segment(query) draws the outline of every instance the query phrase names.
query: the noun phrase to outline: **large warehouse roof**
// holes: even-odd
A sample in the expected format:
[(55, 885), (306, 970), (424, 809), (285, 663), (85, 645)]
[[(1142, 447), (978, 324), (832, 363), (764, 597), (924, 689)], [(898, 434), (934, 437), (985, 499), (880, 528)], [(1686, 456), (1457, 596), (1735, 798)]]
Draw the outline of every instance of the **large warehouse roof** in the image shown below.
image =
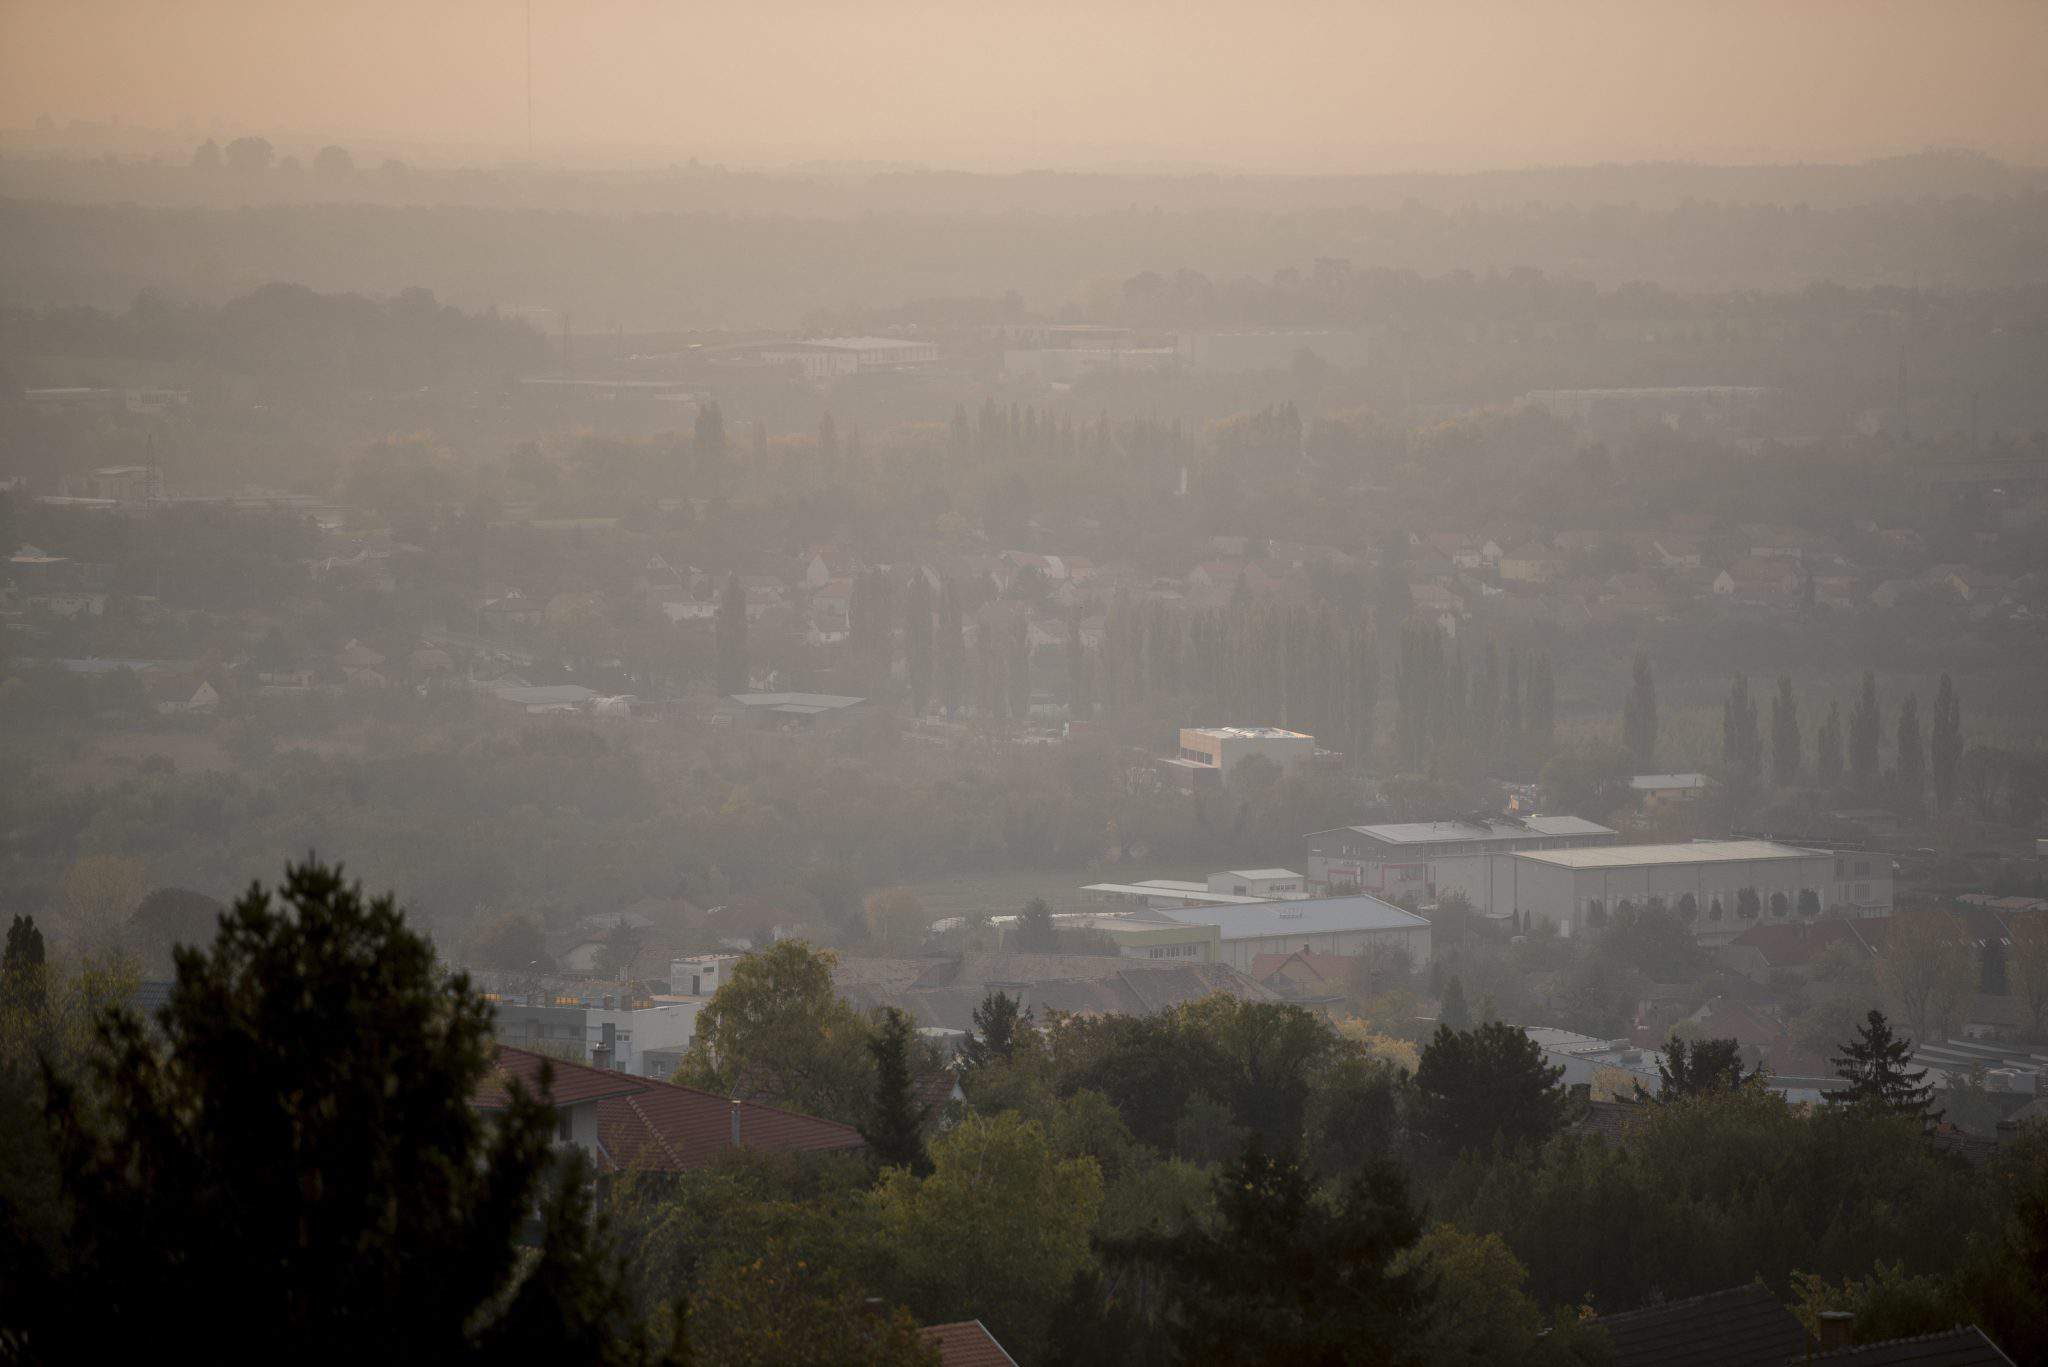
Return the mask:
[(1459, 820), (1355, 826), (1348, 829), (1386, 843), (1409, 844), (1488, 841), (1521, 837), (1594, 837), (1615, 835), (1614, 830), (1594, 822), (1571, 816), (1533, 816), (1523, 819), (1480, 822)]
[(1516, 851), (1515, 858), (1582, 870), (1648, 866), (1652, 865), (1739, 862), (1809, 858), (1828, 853), (1761, 840), (1702, 841), (1688, 843), (1633, 845)]
[(1428, 928), (1430, 921), (1377, 898), (1362, 895), (1308, 900), (1268, 902), (1253, 905), (1186, 908), (1159, 908), (1157, 913), (1187, 924), (1214, 924), (1220, 927), (1221, 940), (1234, 940), (1337, 932)]

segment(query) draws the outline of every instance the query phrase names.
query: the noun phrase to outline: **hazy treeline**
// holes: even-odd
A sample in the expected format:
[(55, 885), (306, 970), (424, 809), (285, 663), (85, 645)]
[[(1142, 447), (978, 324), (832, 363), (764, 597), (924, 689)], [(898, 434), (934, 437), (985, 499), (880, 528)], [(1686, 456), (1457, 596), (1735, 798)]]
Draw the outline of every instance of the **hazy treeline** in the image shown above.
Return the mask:
[(1105, 284), (1149, 270), (1186, 268), (1226, 279), (1326, 257), (1429, 275), (1521, 267), (1584, 278), (1606, 288), (1647, 279), (1679, 292), (1800, 289), (1814, 280), (1982, 289), (2036, 281), (2048, 243), (2048, 194), (2032, 190), (2008, 195), (1886, 202), (1831, 209), (1689, 203), (1664, 210), (1631, 206), (1471, 209), (1336, 207), (1302, 210), (1108, 208), (1056, 217), (1026, 207), (986, 213), (882, 212), (850, 218), (699, 211), (615, 215), (454, 205), (268, 204), (222, 209), (0, 200), (0, 233), (12, 246), (0, 274), (0, 297), (22, 302), (65, 301), (118, 306), (143, 287), (214, 300), (281, 278), (320, 289), (389, 293), (424, 280), (459, 304), (565, 308), (594, 323), (632, 327), (788, 327), (820, 307), (881, 306), (905, 299), (1017, 293), (1047, 314), (1095, 313)]

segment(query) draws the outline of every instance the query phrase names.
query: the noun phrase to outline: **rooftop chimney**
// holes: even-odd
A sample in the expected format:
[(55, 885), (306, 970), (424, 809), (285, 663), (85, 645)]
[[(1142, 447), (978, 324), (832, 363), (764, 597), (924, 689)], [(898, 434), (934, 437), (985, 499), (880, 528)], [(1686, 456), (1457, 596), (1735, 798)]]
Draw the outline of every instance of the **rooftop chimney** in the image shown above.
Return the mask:
[(1834, 1310), (1821, 1312), (1818, 1317), (1818, 1338), (1820, 1351), (1827, 1352), (1852, 1346), (1855, 1317), (1851, 1311)]
[(742, 1146), (741, 1124), (742, 1120), (742, 1105), (739, 1099), (735, 1097), (730, 1102), (730, 1145), (736, 1149)]

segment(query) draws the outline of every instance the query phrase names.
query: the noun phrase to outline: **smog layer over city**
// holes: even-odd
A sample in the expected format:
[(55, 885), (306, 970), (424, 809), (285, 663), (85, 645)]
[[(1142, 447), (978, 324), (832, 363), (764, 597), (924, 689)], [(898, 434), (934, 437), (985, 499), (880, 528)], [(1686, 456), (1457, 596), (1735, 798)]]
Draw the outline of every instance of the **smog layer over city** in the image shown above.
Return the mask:
[(1442, 0), (683, 3), (679, 0), (0, 0), (0, 1366), (138, 1361), (999, 1367), (1203, 1364), (1974, 1367), (2048, 1363), (2048, 5), (2034, 0)]

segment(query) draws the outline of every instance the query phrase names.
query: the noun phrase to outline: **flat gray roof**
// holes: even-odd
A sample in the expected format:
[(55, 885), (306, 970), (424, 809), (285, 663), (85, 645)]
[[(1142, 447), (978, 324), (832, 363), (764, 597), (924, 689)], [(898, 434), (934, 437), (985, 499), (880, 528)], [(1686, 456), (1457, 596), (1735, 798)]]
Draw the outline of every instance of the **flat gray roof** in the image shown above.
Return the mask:
[(771, 693), (744, 693), (729, 695), (731, 700), (742, 707), (775, 711), (803, 715), (811, 715), (850, 707), (864, 702), (865, 698), (837, 695), (790, 692)]
[(1831, 856), (1831, 852), (1789, 846), (1762, 840), (1731, 840), (1662, 844), (1514, 851), (1513, 858), (1577, 869), (1598, 869), (1670, 864), (1688, 864), (1796, 859)]
[(1295, 901), (1278, 901), (1247, 905), (1192, 908), (1159, 908), (1161, 914), (1187, 924), (1217, 924), (1223, 941), (1281, 936), (1364, 930), (1428, 928), (1430, 921), (1377, 898), (1362, 895), (1356, 896)]
[(1084, 886), (1084, 891), (1150, 898), (1180, 900), (1207, 905), (1271, 904), (1269, 899), (1209, 892), (1204, 888), (1200, 890), (1162, 887), (1143, 884), (1098, 883)]
[(1612, 836), (1615, 830), (1591, 821), (1571, 816), (1533, 816), (1522, 820), (1500, 820), (1483, 823), (1459, 820), (1356, 826), (1347, 829), (1390, 844), (1416, 844), (1461, 841), (1471, 842), (1528, 837)]

